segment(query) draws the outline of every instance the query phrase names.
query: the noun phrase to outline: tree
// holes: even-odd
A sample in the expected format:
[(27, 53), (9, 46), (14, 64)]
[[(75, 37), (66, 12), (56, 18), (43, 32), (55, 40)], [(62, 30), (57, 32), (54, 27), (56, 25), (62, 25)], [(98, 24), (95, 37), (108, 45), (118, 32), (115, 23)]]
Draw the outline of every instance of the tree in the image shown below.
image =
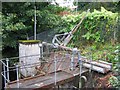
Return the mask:
[[(56, 14), (62, 10), (64, 10), (64, 8), (62, 8), (55, 6), (48, 4), (50, 3), (44, 2), (39, 2), (35, 3), (25, 2), (20, 3), (16, 2), (12, 2), (10, 3), (4, 2), (2, 6), (3, 6), (2, 11), (2, 28), (3, 36), (2, 34), (3, 42), (3, 49), (5, 49), (7, 47), (17, 48), (18, 40), (22, 40), (27, 39), (27, 37), (33, 36), (34, 24), (34, 5), (36, 5), (37, 21), (37, 33), (39, 33), (43, 31), (48, 30), (55, 27), (56, 26), (60, 24), (60, 16)], [(14, 7), (17, 6), (17, 8)]]

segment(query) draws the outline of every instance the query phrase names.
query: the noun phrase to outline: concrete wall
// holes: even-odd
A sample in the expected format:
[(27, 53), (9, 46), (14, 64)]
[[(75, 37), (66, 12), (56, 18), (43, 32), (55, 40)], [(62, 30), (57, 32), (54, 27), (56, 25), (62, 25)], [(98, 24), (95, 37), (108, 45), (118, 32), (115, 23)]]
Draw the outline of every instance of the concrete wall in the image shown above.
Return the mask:
[[(22, 75), (26, 76), (24, 77), (28, 76), (32, 76), (36, 74), (37, 73), (37, 69), (36, 71), (35, 67), (31, 67), (34, 66), (32, 64), (35, 63), (40, 65), (40, 59), (39, 61), (40, 55), (40, 46), (39, 48), (40, 43), (36, 43), (30, 44), (26, 43), (28, 44), (20, 43), (19, 44), (19, 57), (25, 56), (36, 55), (38, 56), (33, 56), (29, 57), (19, 58), (20, 66), (21, 64), (22, 68), (23, 68), (25, 69), (20, 69)], [(23, 65), (27, 65), (28, 64), (30, 64), (32, 65), (26, 66)]]

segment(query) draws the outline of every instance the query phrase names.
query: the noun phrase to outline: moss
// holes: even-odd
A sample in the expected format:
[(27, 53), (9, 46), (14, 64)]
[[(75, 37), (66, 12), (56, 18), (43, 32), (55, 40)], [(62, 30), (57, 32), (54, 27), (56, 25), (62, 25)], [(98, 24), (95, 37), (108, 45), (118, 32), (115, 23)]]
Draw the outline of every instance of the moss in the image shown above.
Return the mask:
[(41, 42), (40, 40), (19, 40), (19, 43), (28, 44), (35, 44)]

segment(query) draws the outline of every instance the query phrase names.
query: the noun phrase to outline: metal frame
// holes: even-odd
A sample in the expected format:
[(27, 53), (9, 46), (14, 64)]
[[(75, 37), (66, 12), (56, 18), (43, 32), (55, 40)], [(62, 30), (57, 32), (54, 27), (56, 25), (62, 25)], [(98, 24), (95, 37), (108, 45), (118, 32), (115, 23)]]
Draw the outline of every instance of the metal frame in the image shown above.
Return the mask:
[[(83, 68), (85, 63), (89, 63), (91, 65), (90, 70), (90, 71), (94, 69), (93, 68), (92, 65), (96, 65), (94, 63), (90, 63), (92, 62), (92, 57), (88, 57), (90, 58), (90, 62), (87, 61), (86, 60), (88, 59), (84, 59), (84, 60), (82, 59), (86, 57), (81, 56), (80, 51), (76, 48), (72, 48), (74, 49), (70, 48), (68, 49), (66, 46), (63, 50), (63, 48), (59, 49), (65, 51), (65, 53), (61, 53), (61, 51), (59, 54), (59, 50), (57, 53), (57, 51), (48, 53), (42, 53), (42, 57), (44, 60), (47, 55), (46, 54), (54, 54), (54, 56), (53, 57), (49, 57), (48, 60), (46, 57), (46, 60), (42, 61), (39, 62), (44, 62), (48, 64), (44, 65), (48, 68), (47, 71), (48, 73), (45, 72), (45, 76), (46, 75), (50, 73), (49, 71), (51, 70), (49, 70), (51, 65), (53, 65), (52, 69), (54, 74), (54, 81), (55, 79), (54, 84), (56, 87), (57, 83), (57, 74), (56, 74), (59, 67), (60, 66), (58, 62), (60, 62), (61, 65), (62, 62), (67, 63), (68, 63), (68, 61), (64, 60), (67, 58), (65, 57), (68, 57), (70, 61), (69, 61), (69, 66), (62, 69), (64, 71), (68, 71), (66, 70), (71, 69), (71, 71), (74, 71), (75, 69), (75, 63), (78, 63), (79, 67), (79, 78), (80, 76), (79, 81), (81, 82), (81, 77), (82, 78), (84, 77), (81, 75), (82, 71), (82, 66)], [(6, 87), (7, 89), (7, 85), (11, 82), (9, 78), (9, 72), (12, 71), (16, 71), (17, 77), (16, 84), (17, 82), (17, 88), (20, 88), (20, 84), (21, 78), (20, 80), (19, 73), (20, 75), (19, 69), (25, 69), (22, 67), (18, 64), (17, 64), (13, 67), (9, 67), (9, 64), (11, 60), (13, 61), (15, 59), (23, 58), (27, 57), (40, 56), (39, 54), (35, 54), (37, 55), (32, 55), (19, 57), (15, 57), (2, 59), (0, 61), (2, 63), (3, 67), (3, 72), (2, 70), (1, 74), (4, 78), (5, 89)], [(24, 65), (26, 67), (27, 65), (27, 68), (35, 67), (40, 65), (38, 61), (37, 63), (28, 64)], [(58, 54), (63, 55), (63, 56), (58, 58), (57, 55)], [(68, 53), (66, 51), (70, 52), (71, 53), (66, 56), (65, 54)], [(106, 65), (110, 65), (111, 64), (104, 62), (100, 62), (102, 63), (106, 63)], [(79, 87), (81, 87), (81, 84), (80, 82)], [(41, 68), (40, 66), (40, 70), (44, 70)], [(36, 76), (30, 76), (34, 78)], [(93, 53), (89, 54), (92, 56), (91, 54)], [(76, 55), (77, 57), (77, 58), (75, 57)], [(40, 59), (42, 60), (41, 57)], [(42, 46), (41, 48), (43, 48)], [(50, 62), (49, 60), (50, 58)], [(45, 55), (45, 58), (44, 56)]]
[[(16, 73), (17, 77), (16, 75), (17, 79), (16, 81), (17, 83), (17, 88), (20, 88), (20, 85), (19, 80), (20, 82), (19, 74), (19, 72), (20, 74), (19, 69), (22, 69), (20, 65), (18, 64), (17, 64), (13, 67), (9, 67), (9, 63), (10, 59), (15, 59), (19, 58), (17, 59), (27, 57), (38, 56), (36, 55), (30, 55), (30, 56), (16, 57), (9, 58), (3, 59), (0, 60), (1, 64), (2, 62), (3, 68), (3, 72), (2, 70), (1, 74), (4, 78), (5, 89), (6, 87), (7, 89), (7, 84), (8, 86), (9, 82), (11, 82), (9, 78), (9, 72), (12, 71), (16, 71)], [(55, 57), (54, 55), (54, 59), (51, 61), (54, 62), (54, 68), (55, 78), (54, 76), (55, 80), (55, 85), (57, 85), (56, 78), (57, 80), (57, 75), (56, 74), (57, 70), (57, 66), (56, 66), (58, 62), (63, 62), (67, 63), (67, 61), (64, 61), (60, 59), (59, 61), (56, 55)], [(74, 55), (80, 52), (77, 51), (79, 50), (73, 49), (72, 54), (72, 55), (71, 59), (72, 57), (71, 64), (72, 69), (74, 66), (74, 62), (75, 64), (74, 59)], [(24, 66), (29, 66), (26, 68), (28, 68), (32, 66), (33, 67), (39, 65), (38, 63), (33, 63), (32, 65), (30, 64)], [(48, 62), (49, 64), (49, 61), (45, 60), (47, 61), (41, 61), (44, 62)], [(62, 59), (65, 59), (67, 57), (62, 57)], [(55, 51), (54, 54), (56, 53)], [(11, 69), (13, 70), (8, 70)], [(69, 68), (68, 66), (67, 68)]]

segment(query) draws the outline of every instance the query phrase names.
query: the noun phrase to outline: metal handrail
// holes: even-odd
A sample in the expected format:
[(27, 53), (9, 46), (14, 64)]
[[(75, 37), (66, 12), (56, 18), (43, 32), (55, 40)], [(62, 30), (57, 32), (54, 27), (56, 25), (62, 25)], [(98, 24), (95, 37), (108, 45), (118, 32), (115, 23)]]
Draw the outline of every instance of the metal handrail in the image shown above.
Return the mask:
[[(39, 65), (39, 63), (44, 62), (48, 63), (50, 61), (45, 61), (47, 60), (43, 61), (40, 61), (36, 63), (28, 64), (24, 65), (22, 66), (27, 66), (33, 67), (34, 64), (35, 65)], [(2, 61), (0, 61), (4, 64), (3, 65), (10, 69), (13, 69), (15, 68), (15, 66), (9, 67)], [(57, 60), (57, 62), (64, 62), (68, 63), (70, 61), (64, 61), (60, 59), (61, 60)], [(18, 65), (19, 68), (22, 69), (24, 69), (19, 67), (23, 67), (20, 65)], [(73, 61), (73, 63), (79, 62), (77, 61)], [(54, 59), (50, 60), (54, 62)], [(63, 56), (62, 59), (65, 59)], [(85, 62), (87, 61), (82, 61)], [(57, 57), (56, 59), (58, 59)], [(30, 67), (26, 67), (28, 68)], [(12, 70), (8, 70), (10, 71)], [(52, 62), (51, 61), (51, 63), (52, 63)], [(31, 66), (31, 65), (32, 65), (32, 66)]]
[[(49, 63), (47, 62), (52, 63), (54, 63), (55, 70), (54, 68), (55, 72), (55, 86), (56, 84), (56, 76), (57, 78), (56, 73), (57, 67), (56, 66), (57, 62), (63, 62), (67, 63), (71, 61), (68, 61), (62, 60), (67, 58), (65, 57), (67, 56), (71, 58), (73, 56), (70, 54), (64, 54), (65, 55), (61, 58), (63, 59), (57, 57), (56, 55), (57, 54), (59, 54), (64, 55), (62, 54), (57, 52), (58, 53), (54, 52), (50, 52), (55, 54), (54, 56), (56, 56), (55, 58), (48, 58), (52, 60), (49, 61), (47, 58), (45, 61), (40, 61), (36, 63), (31, 63), (33, 64), (29, 63), (24, 65), (22, 63), (22, 66), (19, 62), (16, 67), (14, 66), (9, 67), (8, 64), (7, 64), (3, 61), (7, 59), (2, 59), (0, 60), (4, 67), (7, 67), (7, 70), (3, 69), (5, 70), (1, 72), (1, 74), (4, 78), (5, 82), (5, 88), (7, 84), (9, 81), (10, 81), (8, 75), (9, 77), (8, 72), (12, 71), (16, 71), (17, 75), (17, 83), (18, 89), (20, 87), (19, 82), (19, 69), (26, 69), (23, 67), (29, 68), (39, 66), (41, 62), (44, 62)], [(37, 56), (41, 54), (37, 54), (35, 55), (31, 55), (19, 57), (16, 57), (8, 58), (8, 60), (11, 59), (23, 58), (27, 57), (31, 57), (32, 59), (32, 56)], [(75, 63), (79, 61), (80, 60), (75, 61), (75, 60), (72, 62), (74, 64)], [(77, 59), (79, 59), (74, 56), (74, 60), (75, 58)], [(78, 52), (76, 53), (75, 54), (75, 55), (79, 53)], [(45, 52), (44, 55), (46, 55)], [(8, 70), (11, 69), (13, 70)], [(70, 65), (69, 67), (71, 67)], [(6, 74), (7, 72), (7, 76)], [(77, 56), (78, 58), (78, 55)]]
[(3, 79), (7, 80), (8, 83), (9, 81), (3, 74), (3, 72), (1, 72), (1, 75), (5, 78)]
[[(8, 58), (12, 60), (13, 59), (17, 59), (22, 58), (35, 56), (39, 56), (41, 54), (37, 54), (33, 55), (29, 55), (18, 57), (16, 57)], [(1, 59), (0, 60), (1, 61), (5, 61), (7, 59), (5, 58)], [(47, 55), (47, 53), (43, 53), (43, 55)], [(50, 52), (53, 53), (57, 53), (55, 52)], [(48, 53), (48, 55), (49, 55), (49, 54)]]

